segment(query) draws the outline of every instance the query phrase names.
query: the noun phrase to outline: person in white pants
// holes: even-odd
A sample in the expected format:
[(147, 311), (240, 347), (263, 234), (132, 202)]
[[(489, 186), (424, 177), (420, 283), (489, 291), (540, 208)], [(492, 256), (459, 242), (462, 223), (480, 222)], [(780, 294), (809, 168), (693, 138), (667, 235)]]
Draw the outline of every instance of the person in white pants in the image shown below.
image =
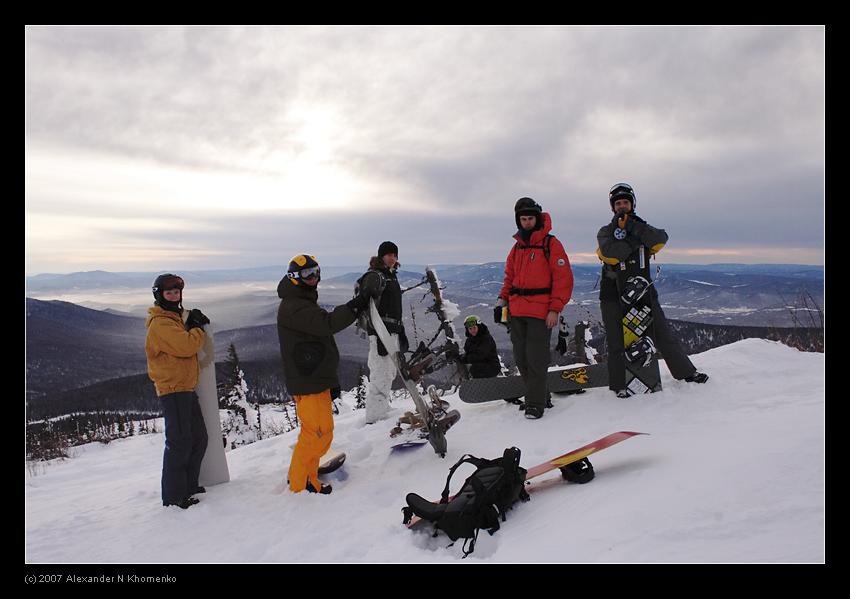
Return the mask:
[[(401, 290), (396, 274), (399, 267), (398, 258), (398, 247), (392, 241), (386, 241), (380, 244), (377, 256), (371, 258), (368, 271), (359, 280), (360, 287), (375, 299), (378, 311), (388, 331), (403, 352), (408, 350), (408, 342), (402, 321), (402, 307)], [(391, 387), (396, 374), (396, 368), (388, 352), (376, 335), (375, 330), (368, 326), (370, 348), (368, 362), (370, 372), (366, 400), (366, 423), (371, 424), (388, 417), (390, 410)]]

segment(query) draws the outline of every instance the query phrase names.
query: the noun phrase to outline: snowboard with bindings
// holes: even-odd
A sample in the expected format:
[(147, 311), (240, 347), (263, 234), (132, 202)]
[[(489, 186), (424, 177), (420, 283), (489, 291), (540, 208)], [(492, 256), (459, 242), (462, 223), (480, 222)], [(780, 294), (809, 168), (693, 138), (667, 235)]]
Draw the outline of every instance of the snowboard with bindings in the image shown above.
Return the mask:
[(438, 455), (444, 458), (447, 450), (447, 443), (445, 435), (446, 430), (460, 418), (460, 414), (455, 410), (445, 411), (442, 400), (435, 406), (429, 387), (429, 395), (430, 405), (423, 399), (417, 388), (415, 383), (408, 375), (404, 358), (395, 340), (389, 333), (379, 313), (374, 299), (369, 299), (371, 325), (390, 356), (406, 388), (413, 399), (417, 412), (424, 420), (420, 436), (428, 441)]
[[(197, 395), (207, 432), (208, 442), (201, 465), (199, 477), (199, 484), (204, 487), (229, 482), (229, 473), (222, 433), (217, 390), (215, 368), (214, 333), (212, 324), (206, 324), (204, 328), (205, 335), (204, 344), (198, 354), (199, 368), (199, 377), (195, 391)], [(190, 310), (186, 309), (183, 314), (184, 320), (188, 317)]]
[(339, 469), (344, 464), (346, 457), (345, 453), (332, 448), (320, 458), (320, 463), (318, 471), (319, 476), (329, 474)]
[[(549, 479), (531, 482), (534, 479), (556, 469), (561, 471), (563, 479), (569, 481), (574, 474), (569, 471), (568, 467), (580, 461), (597, 452), (637, 435), (647, 435), (648, 433), (625, 431), (613, 433), (566, 453), (541, 463), (527, 470), (525, 479), (526, 483), (526, 491), (530, 493), (553, 485)], [(424, 520), (420, 517), (414, 515), (406, 525), (410, 529)], [(447, 501), (451, 501), (454, 496), (450, 496)], [(435, 504), (440, 502), (434, 500)]]
[[(459, 390), (460, 399), (467, 403), (480, 403), (498, 400), (509, 400), (525, 396), (525, 384), (520, 374), (511, 376), (470, 379), (461, 384)], [(609, 384), (608, 373), (606, 364), (594, 364), (549, 371), (547, 375), (549, 391), (555, 393), (582, 393), (586, 388), (605, 387)]]
[(657, 353), (654, 342), (655, 333), (650, 288), (653, 284), (650, 279), (649, 252), (645, 246), (640, 246), (637, 250), (617, 267), (617, 287), (623, 315), (622, 319), (625, 354), (625, 381), (628, 394), (633, 395), (660, 391), (662, 387)]

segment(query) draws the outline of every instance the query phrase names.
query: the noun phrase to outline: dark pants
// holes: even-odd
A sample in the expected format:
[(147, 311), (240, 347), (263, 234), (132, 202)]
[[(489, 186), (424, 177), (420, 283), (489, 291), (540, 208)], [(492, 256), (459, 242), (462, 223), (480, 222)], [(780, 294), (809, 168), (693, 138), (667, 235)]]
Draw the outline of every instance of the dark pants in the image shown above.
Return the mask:
[(196, 393), (191, 391), (168, 394), (160, 397), (165, 421), (165, 445), (162, 474), (162, 501), (169, 504), (178, 503), (190, 495), (199, 485), (198, 480), (202, 461), (207, 445), (208, 438), (205, 425)]
[[(675, 379), (681, 380), (695, 373), (696, 369), (679, 342), (673, 335), (662, 309), (659, 304), (656, 294), (653, 289), (650, 298), (654, 325), (654, 335), (653, 340), (659, 352), (663, 357), (668, 368)], [(602, 301), (600, 306), (607, 339), (608, 357), (609, 389), (620, 390), (626, 388), (625, 377), (625, 362), (622, 317), (622, 308), (619, 302)]]
[(511, 316), (510, 321), (511, 332), (510, 333), (513, 346), (514, 358), (526, 387), (525, 404), (545, 408), (549, 397), (547, 375), (550, 358), (550, 343), (552, 330), (546, 327), (545, 320), (536, 318)]

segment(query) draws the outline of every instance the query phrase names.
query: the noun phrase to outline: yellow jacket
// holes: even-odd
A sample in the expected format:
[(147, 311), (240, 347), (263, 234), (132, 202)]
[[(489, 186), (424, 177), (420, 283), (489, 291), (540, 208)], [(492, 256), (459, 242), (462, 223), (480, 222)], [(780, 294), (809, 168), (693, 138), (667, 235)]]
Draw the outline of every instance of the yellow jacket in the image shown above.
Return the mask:
[(197, 385), (199, 376), (199, 364), (197, 355), (205, 340), (205, 334), (202, 328), (194, 328), (187, 331), (180, 314), (166, 310), (158, 306), (149, 307), (146, 323), (147, 333), (145, 347), (149, 376), (155, 385), (158, 396), (184, 391), (194, 391)]

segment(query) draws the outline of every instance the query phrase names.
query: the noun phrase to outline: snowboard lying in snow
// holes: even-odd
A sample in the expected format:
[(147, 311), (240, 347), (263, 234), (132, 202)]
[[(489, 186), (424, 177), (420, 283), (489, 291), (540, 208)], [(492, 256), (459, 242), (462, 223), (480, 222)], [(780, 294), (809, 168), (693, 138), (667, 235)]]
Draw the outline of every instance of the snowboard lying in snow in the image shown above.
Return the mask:
[[(467, 403), (480, 403), (498, 400), (506, 400), (518, 398), (525, 395), (525, 384), (520, 374), (504, 377), (477, 378), (465, 381), (460, 385), (459, 394), (461, 400)], [(549, 391), (555, 393), (581, 393), (585, 388), (604, 387), (609, 383), (607, 365), (603, 363), (548, 371), (547, 378)]]
[[(532, 492), (543, 486), (551, 486), (549, 480), (531, 482), (531, 480), (555, 469), (562, 469), (595, 453), (634, 436), (648, 433), (620, 431), (608, 435), (576, 449), (551, 459), (528, 469), (525, 478), (527, 491)], [(407, 524), (407, 528), (413, 528), (424, 520), (414, 515)], [(454, 496), (448, 498), (447, 503), (451, 502)], [(440, 501), (434, 501), (438, 505)]]

